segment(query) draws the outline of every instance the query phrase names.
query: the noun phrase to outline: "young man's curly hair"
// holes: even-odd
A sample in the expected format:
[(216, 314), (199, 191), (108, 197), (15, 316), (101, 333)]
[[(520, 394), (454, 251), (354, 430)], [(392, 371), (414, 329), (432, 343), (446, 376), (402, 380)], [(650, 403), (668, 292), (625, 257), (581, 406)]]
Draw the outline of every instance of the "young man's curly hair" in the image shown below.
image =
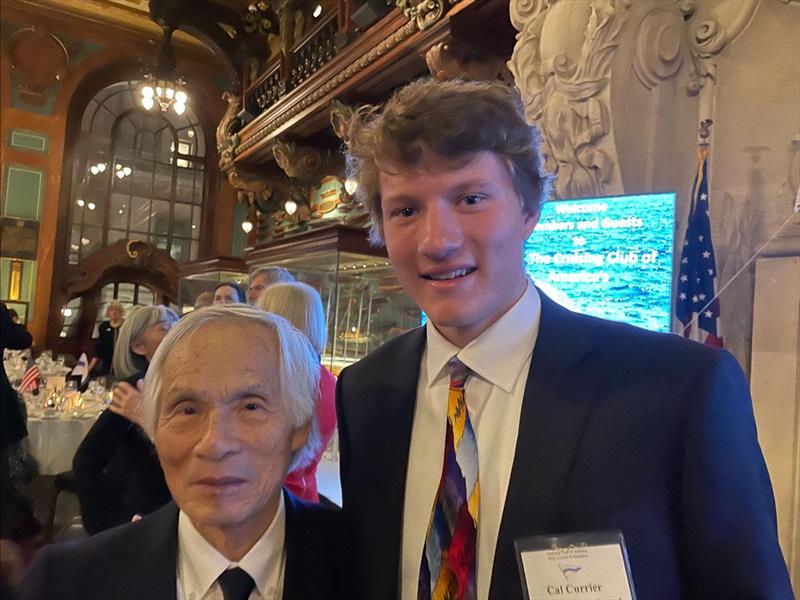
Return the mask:
[(368, 208), (372, 220), (371, 241), (376, 244), (383, 244), (383, 225), (379, 184), (379, 171), (386, 162), (412, 167), (419, 166), (425, 150), (447, 158), (468, 158), (475, 153), (489, 151), (495, 153), (506, 166), (515, 189), (527, 214), (538, 214), (540, 203), (549, 197), (552, 177), (544, 172), (538, 130), (526, 122), (520, 96), (516, 89), (500, 82), (439, 81), (428, 77), (411, 83), (396, 91), (383, 107), (370, 105), (360, 108), (351, 119), (348, 133), (347, 174), (358, 182), (357, 198)]

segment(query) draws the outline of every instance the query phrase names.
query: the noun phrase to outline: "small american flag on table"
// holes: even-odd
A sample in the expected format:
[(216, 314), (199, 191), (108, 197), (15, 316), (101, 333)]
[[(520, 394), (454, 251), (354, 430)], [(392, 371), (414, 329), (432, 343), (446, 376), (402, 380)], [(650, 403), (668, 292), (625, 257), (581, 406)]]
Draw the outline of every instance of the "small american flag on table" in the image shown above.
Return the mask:
[(22, 378), (19, 389), (19, 393), (32, 392), (37, 392), (39, 388), (41, 377), (41, 372), (38, 366), (34, 361), (32, 357), (29, 357), (27, 368)]

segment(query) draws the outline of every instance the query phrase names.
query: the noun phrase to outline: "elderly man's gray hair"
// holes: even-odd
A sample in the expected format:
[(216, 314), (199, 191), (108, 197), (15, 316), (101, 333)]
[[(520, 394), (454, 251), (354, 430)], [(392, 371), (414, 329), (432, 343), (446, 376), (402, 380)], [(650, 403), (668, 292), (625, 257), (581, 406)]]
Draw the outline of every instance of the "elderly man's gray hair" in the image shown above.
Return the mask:
[(251, 281), (258, 277), (264, 277), (268, 285), (285, 282), (291, 282), (296, 281), (294, 277), (286, 268), (275, 266), (264, 266), (256, 269), (249, 274), (249, 280)]
[[(158, 425), (159, 399), (166, 375), (163, 371), (164, 362), (172, 349), (189, 334), (211, 323), (229, 323), (236, 321), (253, 325), (253, 332), (274, 332), (278, 344), (280, 396), (293, 427), (298, 429), (310, 423), (310, 434), (305, 445), (293, 454), (289, 471), (306, 466), (313, 458), (320, 443), (319, 431), (316, 416), (316, 405), (319, 371), (319, 361), (308, 339), (284, 318), (243, 304), (212, 305), (186, 315), (170, 331), (159, 346), (149, 367), (146, 378), (143, 405), (144, 420), (143, 428), (153, 440)], [(224, 348), (204, 348), (205, 351), (224, 352)]]

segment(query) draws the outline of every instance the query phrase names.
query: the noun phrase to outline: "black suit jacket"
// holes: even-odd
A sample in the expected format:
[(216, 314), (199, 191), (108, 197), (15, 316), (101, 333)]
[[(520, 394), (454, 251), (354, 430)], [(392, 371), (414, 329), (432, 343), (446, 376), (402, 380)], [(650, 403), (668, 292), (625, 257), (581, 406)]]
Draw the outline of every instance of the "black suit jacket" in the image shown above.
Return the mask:
[[(516, 449), (493, 565), (490, 598), (500, 600), (523, 598), (513, 542), (523, 536), (617, 529), (624, 533), (639, 600), (693, 598), (758, 599), (781, 600), (793, 597), (778, 542), (772, 489), (758, 443), (746, 380), (732, 355), (681, 339), (572, 313), (542, 295), (541, 322), (522, 404)], [(371, 599), (397, 598), (408, 455), (421, 356), (426, 342), (422, 327), (392, 341), (339, 375), (337, 398), (344, 508), (354, 523), (365, 593)]]
[[(90, 535), (130, 522), (133, 515), (138, 514), (144, 516), (153, 512), (171, 500), (171, 495), (167, 486), (154, 446), (141, 427), (110, 410), (104, 410), (82, 441), (73, 458), (73, 468), (84, 527)], [(125, 380), (135, 387), (138, 380), (144, 377), (145, 373), (139, 373)]]
[[(19, 600), (175, 600), (177, 593), (177, 547), (178, 507), (172, 502), (142, 520), (109, 530), (80, 542), (46, 546), (37, 555), (28, 574), (19, 591)], [(349, 568), (350, 560), (349, 534), (340, 511), (302, 502), (284, 490), (286, 513), (286, 557), (283, 600), (320, 600), (354, 598), (347, 586), (354, 586), (354, 577)]]

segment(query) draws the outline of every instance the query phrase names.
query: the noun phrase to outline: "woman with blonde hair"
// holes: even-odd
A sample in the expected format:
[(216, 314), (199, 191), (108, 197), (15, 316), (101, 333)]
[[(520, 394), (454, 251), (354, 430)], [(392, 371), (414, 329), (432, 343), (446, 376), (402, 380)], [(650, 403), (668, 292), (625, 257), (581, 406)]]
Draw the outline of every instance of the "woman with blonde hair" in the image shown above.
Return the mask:
[[(285, 318), (308, 338), (318, 358), (323, 354), (327, 338), (327, 326), (321, 299), (318, 291), (306, 283), (296, 282), (275, 283), (266, 288), (256, 302), (257, 307)], [(336, 377), (320, 363), (319, 381), (316, 408), (317, 423), (321, 442), (312, 460), (304, 467), (289, 473), (285, 483), (286, 488), (301, 499), (314, 502), (319, 502), (316, 478), (317, 467), (324, 451), (329, 443), (336, 428), (335, 395)]]
[(112, 405), (102, 413), (77, 450), (73, 462), (77, 492), (85, 529), (90, 535), (130, 521), (134, 514), (144, 515), (154, 511), (171, 499), (163, 474), (152, 444), (140, 427), (141, 416), (141, 389), (138, 384), (143, 378), (156, 350), (168, 331), (178, 320), (177, 313), (163, 305), (135, 307), (120, 329), (114, 351), (113, 370), (118, 382), (114, 387)]

